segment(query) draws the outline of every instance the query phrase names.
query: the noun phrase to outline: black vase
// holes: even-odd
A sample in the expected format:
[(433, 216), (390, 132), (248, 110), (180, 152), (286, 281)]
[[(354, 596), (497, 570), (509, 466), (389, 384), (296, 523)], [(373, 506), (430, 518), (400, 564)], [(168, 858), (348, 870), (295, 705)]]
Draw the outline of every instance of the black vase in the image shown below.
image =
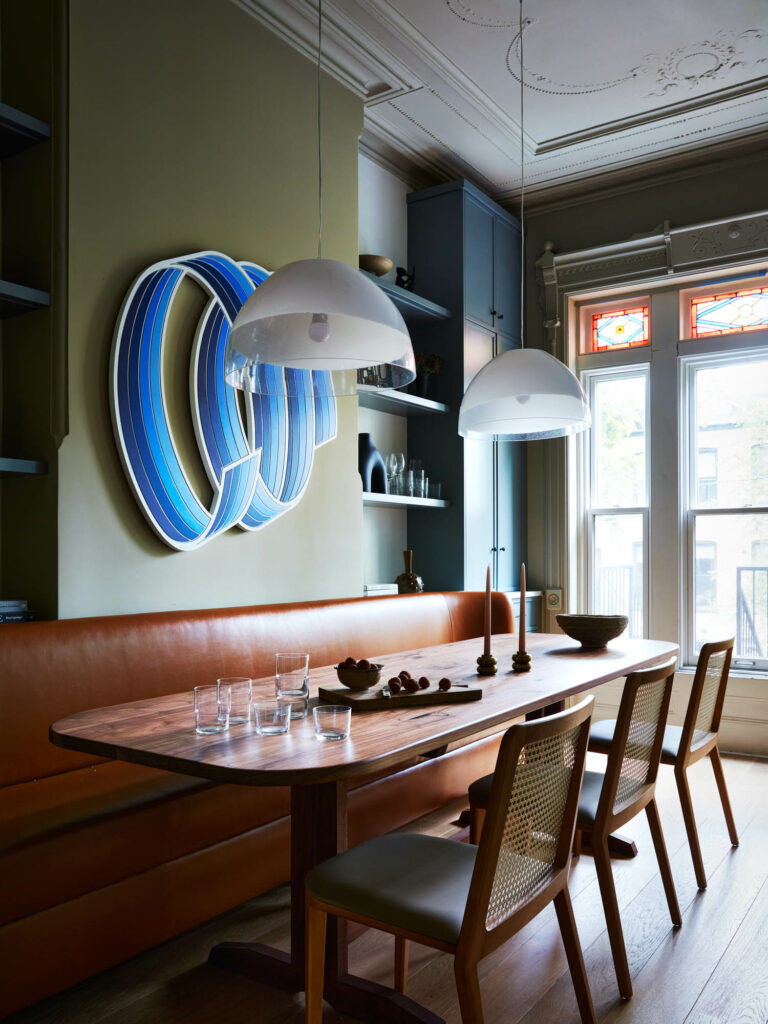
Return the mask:
[(389, 494), (386, 470), (383, 458), (372, 441), (370, 433), (359, 433), (358, 442), (358, 468), (362, 479), (364, 492)]

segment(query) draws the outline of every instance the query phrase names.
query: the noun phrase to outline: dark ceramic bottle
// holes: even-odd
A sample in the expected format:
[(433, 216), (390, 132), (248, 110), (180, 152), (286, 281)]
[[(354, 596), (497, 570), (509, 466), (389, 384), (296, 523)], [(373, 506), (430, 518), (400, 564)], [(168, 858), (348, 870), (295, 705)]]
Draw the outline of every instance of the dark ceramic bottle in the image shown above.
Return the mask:
[(370, 433), (359, 433), (358, 442), (358, 468), (362, 479), (364, 492), (384, 494), (389, 493), (386, 469), (382, 456), (372, 441)]
[(403, 552), (405, 571), (396, 578), (396, 582), (399, 593), (418, 593), (423, 591), (423, 582), (420, 576), (413, 572), (412, 560), (413, 556), (413, 551), (409, 549)]

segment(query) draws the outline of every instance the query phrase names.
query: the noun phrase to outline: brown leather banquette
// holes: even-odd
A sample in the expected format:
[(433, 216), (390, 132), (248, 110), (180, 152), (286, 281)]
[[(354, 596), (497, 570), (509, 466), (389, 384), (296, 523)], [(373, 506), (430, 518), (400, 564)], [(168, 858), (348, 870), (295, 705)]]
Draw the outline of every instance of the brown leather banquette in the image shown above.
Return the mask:
[[(480, 592), (435, 594), (65, 620), (0, 626), (0, 917), (0, 1017), (69, 986), (288, 879), (288, 790), (225, 785), (64, 750), (48, 743), (50, 723), (81, 710), (183, 691), (226, 674), (272, 675), (276, 649), (309, 650), (312, 666), (331, 664), (349, 655), (376, 655), (464, 639), (482, 634), (483, 596)], [(349, 828), (351, 844), (396, 827), (466, 792), (468, 783), (493, 769), (498, 740), (490, 736), (433, 758), (411, 762), (396, 773), (358, 786), (349, 798)], [(494, 593), (493, 628), (496, 633), (514, 632), (513, 614), (506, 596)]]

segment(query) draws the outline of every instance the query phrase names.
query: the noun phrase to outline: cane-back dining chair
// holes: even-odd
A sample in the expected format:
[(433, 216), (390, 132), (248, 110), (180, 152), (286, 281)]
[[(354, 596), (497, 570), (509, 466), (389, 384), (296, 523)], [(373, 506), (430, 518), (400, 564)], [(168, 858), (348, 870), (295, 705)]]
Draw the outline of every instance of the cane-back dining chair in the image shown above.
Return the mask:
[(595, 1024), (596, 1020), (567, 885), (573, 837), (593, 702), (589, 697), (572, 710), (508, 728), (501, 743), (482, 841), (478, 847), (448, 839), (421, 835), (386, 835), (367, 841), (313, 868), (307, 875), (306, 1022), (314, 1024), (321, 1022), (326, 922), (328, 913), (395, 934), (395, 987), (404, 994), (407, 981), (408, 944), (411, 940), (452, 954), (461, 1015), (464, 1024), (482, 1024), (483, 1016), (477, 969), (479, 961), (513, 935), (553, 900), (582, 1021)]
[(608, 845), (608, 836), (645, 808), (673, 926), (680, 927), (682, 921), (655, 799), (655, 787), (676, 662), (672, 659), (662, 666), (631, 673), (626, 679), (606, 766), (605, 774), (586, 770), (578, 809), (575, 851), (579, 851), (581, 831), (588, 830), (591, 834), (591, 844), (620, 994), (627, 1000), (633, 993)]
[[(661, 752), (661, 763), (673, 766), (698, 887), (705, 890), (707, 883), (690, 792), (686, 772), (689, 767), (706, 756), (710, 758), (732, 845), (737, 846), (739, 841), (728, 795), (718, 744), (718, 735), (734, 642), (733, 638), (723, 641), (703, 644), (700, 652), (683, 726), (666, 725)], [(591, 729), (589, 749), (603, 753), (610, 752), (616, 721), (606, 720), (593, 724)]]

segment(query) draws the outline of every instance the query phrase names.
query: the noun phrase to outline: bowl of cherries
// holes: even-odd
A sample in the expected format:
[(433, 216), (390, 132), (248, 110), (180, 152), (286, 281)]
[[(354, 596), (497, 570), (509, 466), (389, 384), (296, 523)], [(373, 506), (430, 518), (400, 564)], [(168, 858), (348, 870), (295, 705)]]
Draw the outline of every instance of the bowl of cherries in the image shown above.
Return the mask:
[(365, 658), (358, 660), (350, 656), (336, 667), (337, 677), (342, 684), (354, 690), (365, 690), (379, 682), (382, 665), (373, 663)]

